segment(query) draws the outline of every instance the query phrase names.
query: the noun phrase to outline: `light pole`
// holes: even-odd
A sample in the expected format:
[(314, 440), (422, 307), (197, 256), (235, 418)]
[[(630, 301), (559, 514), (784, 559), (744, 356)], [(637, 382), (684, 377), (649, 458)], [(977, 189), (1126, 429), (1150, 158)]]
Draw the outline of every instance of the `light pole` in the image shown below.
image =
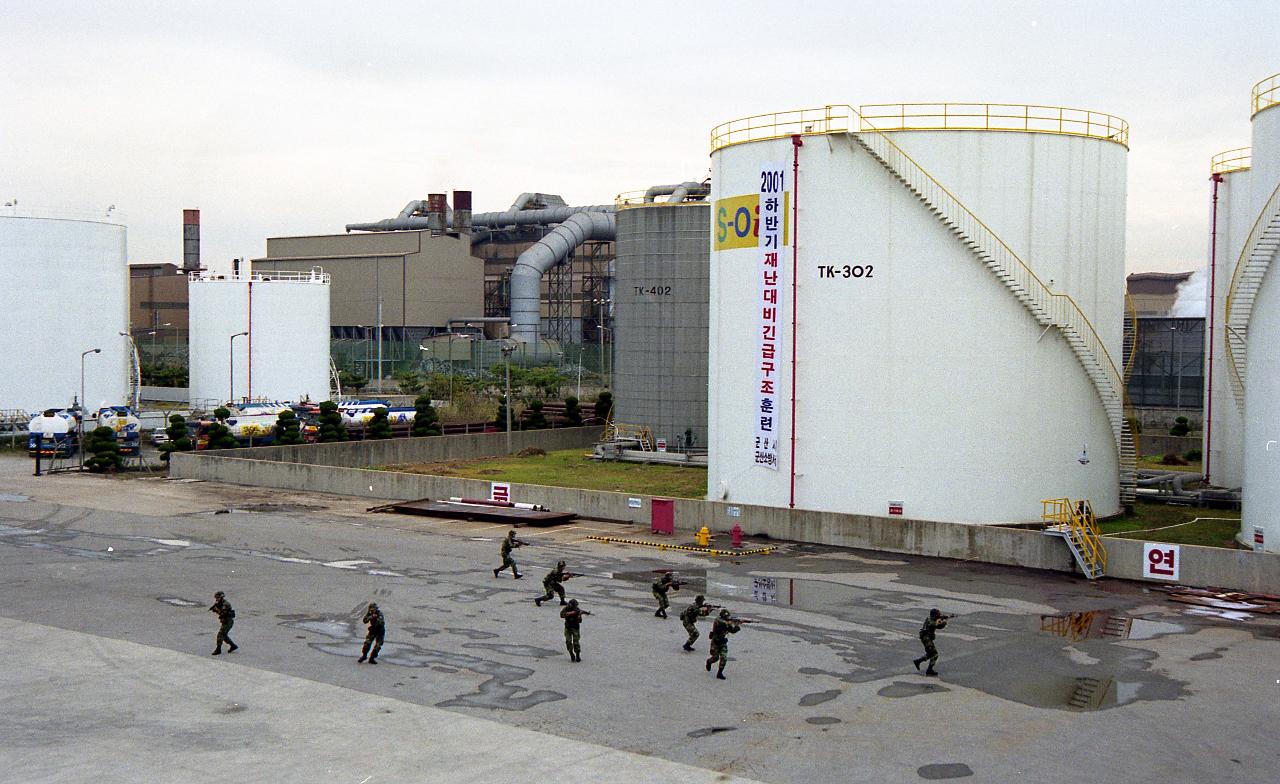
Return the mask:
[(247, 330), (230, 336), (229, 345), (229, 394), (228, 403), (234, 403), (234, 342), (235, 338), (248, 335)]
[[(510, 366), (511, 356), (515, 349), (514, 341), (508, 340), (503, 343), (501, 349), (505, 362), (505, 400), (506, 423), (506, 449), (509, 456), (512, 452), (511, 434), (512, 426), (512, 417), (510, 393)], [(517, 326), (512, 323), (512, 327)]]
[(599, 357), (602, 383), (604, 383), (606, 389), (610, 387), (606, 377), (606, 365), (604, 349), (605, 342), (604, 338), (604, 334), (607, 329), (604, 325), (607, 306), (611, 304), (613, 300), (605, 298), (593, 301), (599, 306), (597, 321), (599, 340)]
[(85, 399), (85, 360), (87, 355), (92, 354), (101, 354), (101, 348), (95, 348), (81, 352), (80, 371), (80, 416), (78, 419), (77, 432), (79, 452), (79, 468), (83, 470), (84, 447), (83, 428), (83, 420), (86, 412)]
[(383, 320), (382, 310), (383, 304), (383, 299), (379, 295), (377, 303), (377, 338), (378, 342), (377, 357), (377, 390), (380, 395), (383, 389), (383, 383), (382, 379), (383, 373)]
[(1181, 365), (1180, 354), (1177, 350), (1177, 339), (1176, 334), (1178, 329), (1176, 324), (1170, 324), (1170, 366), (1175, 375), (1176, 394), (1175, 401), (1175, 409), (1181, 410)]

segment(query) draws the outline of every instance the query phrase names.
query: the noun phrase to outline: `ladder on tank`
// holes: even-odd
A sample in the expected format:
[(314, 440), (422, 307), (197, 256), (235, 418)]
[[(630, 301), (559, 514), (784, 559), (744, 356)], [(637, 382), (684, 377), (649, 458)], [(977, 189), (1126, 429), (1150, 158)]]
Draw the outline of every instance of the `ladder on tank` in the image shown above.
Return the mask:
[(1245, 388), (1248, 329), (1256, 297), (1273, 261), (1280, 252), (1280, 185), (1277, 185), (1259, 216), (1245, 243), (1233, 274), (1226, 305), (1225, 332), (1231, 390), (1237, 406), (1243, 413)]
[(1083, 500), (1074, 503), (1068, 498), (1042, 500), (1042, 519), (1046, 524), (1045, 533), (1063, 538), (1081, 571), (1088, 579), (1093, 580), (1104, 575), (1107, 563), (1107, 555), (1097, 525), (1097, 521), (1089, 501)]

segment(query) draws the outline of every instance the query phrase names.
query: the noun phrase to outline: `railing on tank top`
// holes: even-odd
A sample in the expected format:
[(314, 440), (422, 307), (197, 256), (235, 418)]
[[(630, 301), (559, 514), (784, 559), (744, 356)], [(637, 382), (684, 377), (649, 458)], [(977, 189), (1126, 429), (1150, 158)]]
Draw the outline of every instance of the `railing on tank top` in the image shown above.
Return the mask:
[(188, 273), (189, 281), (218, 280), (228, 280), (258, 283), (267, 282), (297, 282), (330, 284), (331, 280), (331, 275), (322, 271), (318, 267), (308, 271), (276, 270), (256, 272), (248, 274), (216, 274), (208, 271), (192, 272)]
[(1252, 312), (1253, 300), (1270, 264), (1266, 262), (1251, 265), (1249, 261), (1263, 233), (1280, 215), (1280, 185), (1276, 186), (1266, 205), (1260, 213), (1242, 249), (1241, 254), (1235, 266), (1227, 296), (1224, 321), (1225, 325), (1228, 362), (1232, 379), (1237, 386), (1237, 399), (1241, 401), (1244, 385), (1244, 372), (1238, 364), (1244, 360), (1247, 347), (1247, 326)]
[(1252, 115), (1255, 115), (1263, 110), (1280, 103), (1280, 72), (1260, 81), (1253, 86), (1251, 99)]
[(1211, 174), (1224, 174), (1251, 169), (1251, 147), (1242, 147), (1219, 153), (1211, 157)]

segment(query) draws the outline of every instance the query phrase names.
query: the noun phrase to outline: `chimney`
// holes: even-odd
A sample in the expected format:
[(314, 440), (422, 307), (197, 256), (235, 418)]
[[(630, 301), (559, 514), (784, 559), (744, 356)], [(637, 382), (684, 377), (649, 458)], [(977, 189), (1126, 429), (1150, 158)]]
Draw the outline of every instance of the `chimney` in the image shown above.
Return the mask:
[(200, 270), (200, 211), (196, 209), (183, 209), (183, 272), (194, 272)]
[(428, 227), (430, 231), (441, 233), (445, 231), (446, 227), (445, 215), (447, 207), (447, 198), (445, 193), (428, 194), (428, 205), (427, 209)]
[(453, 195), (453, 229), (463, 234), (471, 233), (472, 213), (472, 193), (468, 191), (462, 191), (454, 190)]

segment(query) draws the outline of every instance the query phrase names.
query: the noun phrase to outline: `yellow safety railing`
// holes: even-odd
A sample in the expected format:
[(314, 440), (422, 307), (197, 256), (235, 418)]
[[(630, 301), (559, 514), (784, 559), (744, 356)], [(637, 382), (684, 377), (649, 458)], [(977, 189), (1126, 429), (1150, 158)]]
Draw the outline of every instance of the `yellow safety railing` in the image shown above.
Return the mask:
[[(1128, 147), (1130, 130), (1127, 121), (1105, 113), (1061, 107), (1033, 105), (970, 103), (920, 103), (916, 104), (882, 104), (864, 105), (855, 110), (848, 106), (831, 106), (754, 115), (722, 123), (711, 130), (712, 152), (734, 144), (797, 135), (814, 135), (852, 131), (943, 130), (978, 130), (1011, 131), (1079, 136), (1112, 141)], [(849, 109), (848, 113), (831, 111), (840, 108)]]
[[(1242, 304), (1242, 293), (1255, 294), (1270, 263), (1254, 265), (1249, 264), (1249, 259), (1260, 240), (1262, 234), (1280, 213), (1280, 185), (1277, 185), (1257, 219), (1244, 245), (1234, 270), (1226, 301), (1224, 323), (1230, 375), (1234, 383), (1237, 402), (1242, 404), (1244, 384), (1241, 364), (1245, 355), (1247, 326), (1252, 310), (1253, 298), (1248, 296)], [(1244, 286), (1246, 276), (1252, 284), (1246, 291)]]
[(1224, 151), (1211, 157), (1211, 174), (1224, 174), (1251, 169), (1251, 146)]
[(1087, 563), (1098, 566), (1105, 572), (1107, 564), (1107, 555), (1090, 502), (1085, 499), (1074, 503), (1067, 498), (1042, 500), (1043, 509), (1042, 519), (1046, 524), (1064, 526), (1070, 529), (1081, 550), (1082, 555)]
[(661, 206), (674, 207), (700, 204), (705, 205), (706, 201), (685, 201), (673, 203), (667, 200), (667, 196), (662, 196), (657, 199), (646, 201), (647, 191), (643, 190), (637, 190), (616, 194), (614, 202), (616, 207), (620, 208), (643, 207), (657, 207)]
[(1280, 104), (1280, 72), (1260, 81), (1253, 86), (1251, 100), (1252, 116), (1272, 106)]

